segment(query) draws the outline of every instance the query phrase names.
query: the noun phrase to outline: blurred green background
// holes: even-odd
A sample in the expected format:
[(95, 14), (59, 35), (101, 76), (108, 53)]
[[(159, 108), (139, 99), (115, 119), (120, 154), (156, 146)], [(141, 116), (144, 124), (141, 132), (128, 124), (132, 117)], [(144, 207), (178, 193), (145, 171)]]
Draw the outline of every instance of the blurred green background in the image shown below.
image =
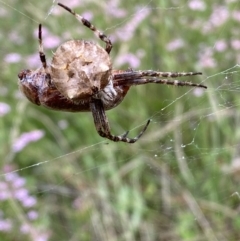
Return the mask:
[(160, 240), (219, 240), (223, 241), (240, 240), (240, 198), (239, 194), (240, 168), (239, 94), (240, 30), (240, 5), (238, 1), (171, 0), (109, 1), (84, 0), (60, 1), (88, 19), (113, 40), (114, 47), (111, 55), (115, 69), (149, 69), (163, 71), (202, 71), (204, 76), (187, 77), (182, 80), (208, 85), (208, 90), (150, 84), (143, 86), (132, 87), (122, 104), (107, 113), (113, 133), (118, 135), (129, 129), (131, 138), (138, 133), (148, 119), (153, 119), (145, 134), (135, 144), (115, 143), (100, 137), (97, 133), (90, 113), (66, 113), (49, 110), (29, 103), (18, 90), (17, 74), (23, 69), (36, 69), (41, 66), (38, 54), (37, 28), (39, 23), (43, 24), (43, 43), (49, 64), (52, 54), (61, 43), (70, 39), (90, 39), (104, 45), (91, 31), (81, 25), (74, 17), (51, 1), (28, 1), (12, 0), (0, 2), (0, 49), (1, 53), (0, 78), (0, 158), (1, 162), (0, 187), (0, 240), (6, 241), (15, 240), (35, 241), (60, 240), (76, 241), (101, 240), (147, 241)]

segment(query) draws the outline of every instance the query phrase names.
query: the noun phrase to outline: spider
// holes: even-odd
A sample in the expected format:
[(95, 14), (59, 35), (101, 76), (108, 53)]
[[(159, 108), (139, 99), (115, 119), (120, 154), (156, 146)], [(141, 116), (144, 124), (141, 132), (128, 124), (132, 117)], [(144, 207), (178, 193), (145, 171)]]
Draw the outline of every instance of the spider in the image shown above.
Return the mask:
[(202, 75), (202, 72), (162, 72), (150, 70), (140, 70), (136, 71), (131, 69), (125, 70), (116, 70), (112, 69), (112, 63), (109, 55), (112, 48), (112, 44), (110, 39), (87, 20), (65, 5), (58, 3), (58, 5), (72, 14), (80, 22), (85, 26), (94, 32), (96, 36), (106, 44), (105, 49), (93, 42), (82, 40), (71, 40), (66, 42), (59, 46), (53, 56), (51, 64), (47, 64), (42, 43), (42, 25), (39, 24), (38, 36), (39, 42), (39, 55), (42, 66), (36, 70), (23, 70), (18, 74), (20, 91), (33, 103), (55, 110), (73, 112), (84, 112), (91, 111), (92, 113), (96, 129), (100, 136), (116, 142), (120, 141), (130, 143), (134, 143), (141, 137), (148, 127), (150, 120), (148, 120), (141, 132), (134, 138), (128, 138), (128, 131), (121, 135), (113, 135), (110, 130), (110, 126), (105, 111), (113, 108), (120, 104), (126, 95), (131, 86), (136, 85), (141, 85), (150, 83), (207, 88), (206, 86), (189, 82), (181, 82), (177, 80), (169, 80), (166, 78), (174, 78), (184, 76)]

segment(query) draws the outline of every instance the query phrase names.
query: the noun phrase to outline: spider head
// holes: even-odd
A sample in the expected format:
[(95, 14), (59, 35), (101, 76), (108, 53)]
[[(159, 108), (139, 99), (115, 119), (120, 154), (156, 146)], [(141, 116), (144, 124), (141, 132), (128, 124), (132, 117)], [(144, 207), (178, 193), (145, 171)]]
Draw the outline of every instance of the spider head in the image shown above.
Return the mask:
[(43, 90), (50, 81), (51, 79), (49, 74), (47, 74), (43, 71), (39, 70), (35, 71), (29, 70), (22, 70), (18, 75), (19, 83), (19, 87), (22, 93), (26, 96), (28, 100), (37, 105), (40, 105), (39, 95), (44, 91)]

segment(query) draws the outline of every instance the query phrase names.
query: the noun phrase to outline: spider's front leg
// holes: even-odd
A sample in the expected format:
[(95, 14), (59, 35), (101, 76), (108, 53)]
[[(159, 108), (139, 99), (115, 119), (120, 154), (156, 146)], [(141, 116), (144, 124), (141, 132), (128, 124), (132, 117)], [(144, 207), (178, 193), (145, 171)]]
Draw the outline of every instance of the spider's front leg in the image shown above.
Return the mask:
[(112, 135), (110, 131), (110, 128), (107, 117), (105, 113), (104, 107), (102, 101), (99, 99), (92, 99), (92, 101), (90, 103), (90, 109), (91, 109), (94, 120), (95, 125), (98, 132), (100, 136), (107, 138), (115, 142), (119, 142), (120, 141), (130, 143), (135, 143), (143, 134), (146, 130), (150, 122), (150, 120), (148, 120), (148, 121), (143, 129), (139, 134), (139, 135), (134, 138), (128, 138), (127, 136), (129, 132), (128, 131), (122, 135), (116, 136)]
[(43, 25), (39, 24), (38, 34), (39, 44), (39, 56), (42, 63), (44, 69), (46, 70), (47, 66), (45, 54), (43, 49), (42, 40), (42, 26)]

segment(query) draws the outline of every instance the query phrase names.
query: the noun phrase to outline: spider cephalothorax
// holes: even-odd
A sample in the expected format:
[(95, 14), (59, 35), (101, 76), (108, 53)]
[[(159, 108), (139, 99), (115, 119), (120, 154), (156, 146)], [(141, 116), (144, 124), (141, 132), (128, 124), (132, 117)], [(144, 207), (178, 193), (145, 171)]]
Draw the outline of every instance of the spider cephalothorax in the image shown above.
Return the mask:
[(141, 132), (134, 138), (127, 138), (128, 132), (118, 136), (111, 135), (110, 128), (105, 111), (113, 108), (121, 103), (131, 86), (152, 83), (173, 85), (180, 86), (189, 86), (207, 88), (206, 86), (189, 82), (181, 82), (177, 80), (171, 80), (165, 79), (185, 76), (200, 75), (200, 72), (161, 72), (149, 70), (140, 71), (128, 70), (113, 70), (111, 60), (109, 55), (112, 48), (112, 44), (109, 38), (104, 34), (95, 28), (90, 22), (74, 12), (74, 11), (59, 2), (58, 5), (64, 8), (72, 14), (84, 25), (93, 31), (100, 39), (106, 43), (105, 49), (93, 42), (82, 40), (71, 40), (66, 42), (59, 46), (53, 56), (51, 64), (47, 65), (42, 43), (42, 34), (41, 23), (39, 26), (39, 56), (43, 66), (36, 70), (23, 70), (18, 75), (20, 88), (23, 93), (32, 103), (56, 110), (74, 112), (92, 111), (95, 125), (97, 130), (100, 135), (113, 141), (121, 141), (131, 143), (136, 142), (142, 135), (149, 125), (150, 121), (149, 119)]

